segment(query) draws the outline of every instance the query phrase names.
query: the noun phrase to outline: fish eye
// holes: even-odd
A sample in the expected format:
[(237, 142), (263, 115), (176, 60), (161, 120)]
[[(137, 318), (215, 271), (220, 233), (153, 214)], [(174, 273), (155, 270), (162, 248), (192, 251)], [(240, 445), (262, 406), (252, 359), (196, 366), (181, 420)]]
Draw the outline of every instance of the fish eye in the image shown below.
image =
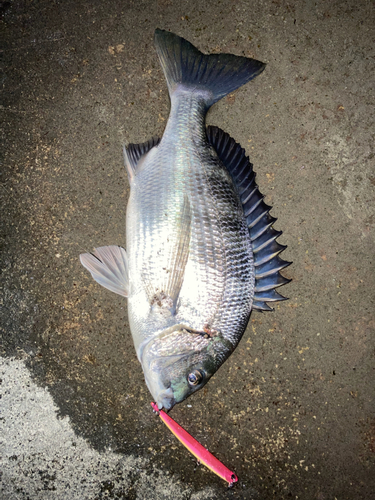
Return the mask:
[(187, 378), (189, 385), (194, 386), (195, 386), (199, 385), (202, 381), (204, 377), (203, 373), (199, 370), (197, 369), (190, 373), (189, 374)]

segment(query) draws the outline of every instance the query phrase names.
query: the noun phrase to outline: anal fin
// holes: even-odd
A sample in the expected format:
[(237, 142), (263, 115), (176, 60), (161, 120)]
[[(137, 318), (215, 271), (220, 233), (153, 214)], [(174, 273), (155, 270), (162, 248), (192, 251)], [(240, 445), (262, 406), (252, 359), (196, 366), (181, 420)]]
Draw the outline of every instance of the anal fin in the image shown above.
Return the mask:
[(130, 180), (136, 175), (137, 166), (141, 158), (149, 152), (153, 148), (157, 146), (160, 142), (160, 138), (155, 137), (143, 143), (137, 144), (130, 143), (128, 146), (123, 147), (124, 160), (126, 169)]

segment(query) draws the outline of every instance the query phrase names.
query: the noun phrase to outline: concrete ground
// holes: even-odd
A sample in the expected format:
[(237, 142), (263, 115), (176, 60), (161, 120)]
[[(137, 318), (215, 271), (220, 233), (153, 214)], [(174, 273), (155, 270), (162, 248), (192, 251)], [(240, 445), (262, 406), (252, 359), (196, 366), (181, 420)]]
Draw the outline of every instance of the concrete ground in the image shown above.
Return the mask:
[[(1, 169), (2, 375), (0, 497), (6, 499), (242, 499), (355, 500), (375, 498), (374, 343), (375, 319), (374, 227), (375, 223), (374, 112), (374, 56), (375, 20), (373, 4), (367, 0), (305, 2), (301, 0), (139, 1), (14, 0), (1, 2), (5, 68), (2, 92), (3, 165)], [(129, 189), (121, 152), (123, 142), (141, 142), (163, 132), (169, 109), (167, 89), (152, 43), (156, 26), (186, 37), (204, 52), (227, 52), (255, 57), (269, 64), (261, 76), (214, 106), (207, 122), (220, 126), (245, 147), (254, 164), (259, 185), (278, 220), (275, 227), (285, 231), (279, 242), (289, 245), (282, 257), (294, 263), (283, 273), (294, 280), (282, 290), (291, 300), (280, 304), (273, 313), (253, 314), (240, 346), (203, 390), (171, 410), (171, 415), (239, 475), (239, 483), (229, 491), (222, 480), (203, 467), (196, 469), (194, 460), (154, 414), (129, 332), (126, 300), (99, 287), (79, 263), (78, 255), (99, 245), (118, 244), (125, 246), (125, 210)]]

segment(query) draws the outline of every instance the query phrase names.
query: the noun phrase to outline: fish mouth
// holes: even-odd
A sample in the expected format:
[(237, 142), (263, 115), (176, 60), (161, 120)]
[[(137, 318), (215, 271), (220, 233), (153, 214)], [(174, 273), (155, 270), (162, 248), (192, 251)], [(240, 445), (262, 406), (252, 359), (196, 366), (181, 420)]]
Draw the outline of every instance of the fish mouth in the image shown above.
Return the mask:
[(176, 403), (172, 387), (165, 387), (160, 377), (155, 373), (146, 373), (144, 369), (144, 373), (146, 384), (156, 403), (159, 409), (165, 408), (166, 410), (170, 410)]
[(159, 411), (163, 408), (166, 410), (170, 410), (176, 403), (174, 396), (174, 394), (172, 388), (168, 388), (168, 389), (161, 391), (156, 399), (156, 401)]

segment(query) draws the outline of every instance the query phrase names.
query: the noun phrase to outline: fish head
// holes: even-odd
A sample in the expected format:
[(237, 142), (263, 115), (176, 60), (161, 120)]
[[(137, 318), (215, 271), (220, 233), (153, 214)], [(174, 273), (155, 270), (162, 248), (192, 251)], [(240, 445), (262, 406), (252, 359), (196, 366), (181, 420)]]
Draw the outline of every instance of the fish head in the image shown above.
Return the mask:
[(234, 349), (222, 336), (210, 337), (199, 331), (194, 330), (183, 325), (176, 325), (160, 334), (147, 343), (142, 353), (141, 360), (146, 383), (159, 409), (164, 408), (169, 411), (172, 407), (203, 387)]

